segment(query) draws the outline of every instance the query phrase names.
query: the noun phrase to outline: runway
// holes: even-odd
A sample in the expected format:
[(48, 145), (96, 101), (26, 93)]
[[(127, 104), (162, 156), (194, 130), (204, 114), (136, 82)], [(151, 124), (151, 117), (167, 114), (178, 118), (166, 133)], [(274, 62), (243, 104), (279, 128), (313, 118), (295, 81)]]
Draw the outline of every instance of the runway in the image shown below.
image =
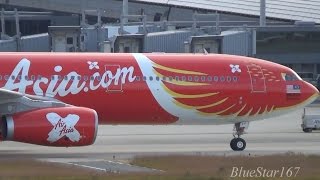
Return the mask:
[(0, 158), (15, 158), (19, 157), (28, 158), (33, 158), (57, 162), (74, 162), (78, 163), (83, 162), (92, 162), (112, 160), (115, 161), (124, 161), (140, 155), (186, 154), (217, 155), (249, 155), (260, 155), (291, 152), (309, 154), (316, 154), (320, 155), (320, 132), (315, 131), (311, 133), (303, 133), (300, 126), (301, 122), (302, 109), (289, 114), (271, 119), (264, 120), (250, 123), (248, 133), (242, 136), (247, 142), (247, 147), (245, 151), (241, 152), (234, 152), (229, 148), (229, 143), (232, 138), (233, 124), (214, 126), (186, 126), (182, 125), (152, 126), (99, 126), (98, 136), (94, 145), (86, 147), (59, 148), (39, 146), (13, 142), (2, 142), (0, 146)]

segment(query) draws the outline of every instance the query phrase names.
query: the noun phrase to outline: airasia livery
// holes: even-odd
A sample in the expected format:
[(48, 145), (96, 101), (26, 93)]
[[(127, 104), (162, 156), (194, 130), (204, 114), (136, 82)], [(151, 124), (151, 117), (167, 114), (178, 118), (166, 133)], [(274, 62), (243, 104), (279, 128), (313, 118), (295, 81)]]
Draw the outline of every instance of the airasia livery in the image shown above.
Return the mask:
[(291, 69), (278, 64), (253, 58), (228, 55), (183, 54), (163, 54), (159, 53), (143, 54), (65, 53), (19, 53), (0, 53), (0, 111), (2, 115), (1, 128), (1, 139), (50, 146), (81, 146), (93, 144), (97, 135), (98, 124), (120, 124), (139, 125), (174, 124), (235, 124), (234, 137), (230, 143), (231, 148), (236, 151), (245, 150), (246, 142), (240, 137), (248, 126), (251, 121), (277, 116), (305, 106), (314, 101), (319, 95), (319, 91), (312, 85), (304, 81)]

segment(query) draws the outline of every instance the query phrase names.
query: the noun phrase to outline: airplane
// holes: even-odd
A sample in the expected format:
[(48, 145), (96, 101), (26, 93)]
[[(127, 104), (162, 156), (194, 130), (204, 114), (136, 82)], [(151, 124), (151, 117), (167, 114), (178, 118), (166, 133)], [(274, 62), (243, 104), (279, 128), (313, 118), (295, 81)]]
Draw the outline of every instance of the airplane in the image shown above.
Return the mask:
[(246, 141), (241, 138), (251, 121), (264, 120), (301, 108), (311, 103), (319, 97), (319, 91), (309, 83), (302, 80), (292, 69), (272, 62), (249, 57), (231, 55), (211, 54), (122, 53), (117, 54), (99, 53), (54, 53), (0, 52), (0, 111), (2, 118), (0, 125), (2, 141), (14, 141), (47, 146), (57, 146), (64, 147), (92, 145), (97, 137), (98, 124), (119, 125), (132, 125), (199, 124), (209, 125), (234, 124), (234, 131), (230, 146), (233, 151), (243, 151), (246, 147)]

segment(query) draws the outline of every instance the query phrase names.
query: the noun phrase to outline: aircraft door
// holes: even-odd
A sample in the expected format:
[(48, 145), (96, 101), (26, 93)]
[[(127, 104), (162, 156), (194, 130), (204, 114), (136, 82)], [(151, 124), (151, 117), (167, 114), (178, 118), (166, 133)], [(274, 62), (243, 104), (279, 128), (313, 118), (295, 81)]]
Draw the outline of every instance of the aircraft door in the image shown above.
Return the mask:
[[(115, 78), (114, 75), (115, 77), (117, 73), (120, 69), (121, 68), (120, 65), (116, 64), (109, 64), (105, 65), (105, 72), (109, 72), (107, 73), (108, 77), (108, 81), (110, 81), (110, 84), (107, 86), (106, 91), (107, 92), (123, 92), (123, 85), (121, 81), (122, 77)], [(109, 75), (114, 76), (110, 79)]]
[(253, 64), (251, 65), (247, 65), (247, 67), (251, 83), (251, 92), (256, 93), (262, 93), (266, 92), (266, 84), (264, 75), (262, 70), (260, 66), (258, 65)]

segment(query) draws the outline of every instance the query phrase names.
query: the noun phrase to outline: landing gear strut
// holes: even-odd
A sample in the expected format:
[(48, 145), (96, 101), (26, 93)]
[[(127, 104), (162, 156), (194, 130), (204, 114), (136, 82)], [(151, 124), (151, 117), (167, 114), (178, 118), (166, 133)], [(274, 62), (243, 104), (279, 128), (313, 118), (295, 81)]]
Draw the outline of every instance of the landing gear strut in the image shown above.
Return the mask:
[(234, 138), (232, 139), (230, 143), (230, 147), (235, 151), (243, 151), (246, 147), (246, 143), (244, 139), (240, 138), (240, 136), (244, 134), (246, 129), (248, 128), (249, 124), (249, 122), (238, 122), (240, 123), (235, 123), (234, 128), (234, 132), (233, 134)]

